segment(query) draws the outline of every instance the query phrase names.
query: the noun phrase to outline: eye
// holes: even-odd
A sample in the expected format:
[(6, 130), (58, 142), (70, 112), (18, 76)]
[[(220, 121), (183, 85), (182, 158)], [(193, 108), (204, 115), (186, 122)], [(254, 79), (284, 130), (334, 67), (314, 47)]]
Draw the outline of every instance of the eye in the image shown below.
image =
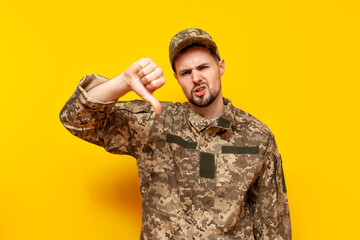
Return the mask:
[(181, 76), (185, 76), (191, 73), (189, 72), (191, 71), (183, 71), (182, 73), (181, 71)]
[(205, 69), (209, 67), (206, 65), (202, 65), (204, 66), (199, 66), (200, 71), (201, 69)]

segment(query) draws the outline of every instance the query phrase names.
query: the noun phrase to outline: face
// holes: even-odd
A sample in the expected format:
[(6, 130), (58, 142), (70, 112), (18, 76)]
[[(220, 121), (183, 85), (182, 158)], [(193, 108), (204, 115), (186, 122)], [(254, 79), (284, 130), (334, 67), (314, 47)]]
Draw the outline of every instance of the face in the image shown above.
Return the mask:
[(179, 54), (175, 60), (175, 68), (176, 72), (174, 75), (190, 103), (197, 107), (206, 107), (213, 103), (217, 98), (222, 97), (221, 88), (221, 77), (224, 73), (225, 67), (223, 59), (219, 61), (211, 54), (210, 50), (205, 47), (198, 46), (194, 46)]

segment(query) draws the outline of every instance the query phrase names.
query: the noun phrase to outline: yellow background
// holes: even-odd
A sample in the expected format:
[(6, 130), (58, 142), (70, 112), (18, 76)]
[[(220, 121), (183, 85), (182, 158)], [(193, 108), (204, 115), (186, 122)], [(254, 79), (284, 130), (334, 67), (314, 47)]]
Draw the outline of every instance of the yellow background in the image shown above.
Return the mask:
[[(125, 156), (112, 155), (99, 148), (74, 137), (59, 123), (58, 114), (82, 77), (93, 72), (111, 78), (119, 74), (140, 57), (150, 57), (162, 67), (167, 81), (166, 85), (155, 93), (158, 100), (186, 101), (173, 76), (168, 60), (168, 45), (171, 38), (177, 31), (190, 27), (199, 27), (209, 32), (218, 44), (221, 57), (225, 59), (227, 69), (223, 78), (224, 95), (232, 100), (234, 105), (252, 114), (268, 125), (274, 133), (282, 157), (287, 186), (294, 239), (354, 239), (358, 235), (359, 203), (359, 126), (360, 2), (356, 0), (330, 0), (212, 1), (156, 1), (144, 0), (130, 1), (23, 0), (19, 1), (2, 1), (0, 11), (0, 122), (1, 130), (0, 181), (0, 240), (57, 239), (92, 240), (139, 239), (141, 220), (141, 206), (135, 160)], [(134, 94), (128, 94), (125, 99), (136, 98)]]

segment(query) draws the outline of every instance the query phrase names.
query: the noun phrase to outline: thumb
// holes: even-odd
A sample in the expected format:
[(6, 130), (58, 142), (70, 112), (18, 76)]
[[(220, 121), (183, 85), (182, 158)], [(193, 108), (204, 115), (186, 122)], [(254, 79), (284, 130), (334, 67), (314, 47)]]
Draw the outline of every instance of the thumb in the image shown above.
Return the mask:
[(161, 114), (162, 108), (160, 102), (154, 97), (152, 93), (149, 92), (143, 84), (139, 81), (133, 85), (133, 91), (145, 101), (151, 104), (151, 105), (154, 109), (156, 114), (159, 115)]
[(154, 109), (156, 114), (159, 115), (161, 114), (162, 110), (161, 104), (160, 103), (153, 95), (149, 93), (149, 95), (146, 95), (143, 99), (151, 104)]

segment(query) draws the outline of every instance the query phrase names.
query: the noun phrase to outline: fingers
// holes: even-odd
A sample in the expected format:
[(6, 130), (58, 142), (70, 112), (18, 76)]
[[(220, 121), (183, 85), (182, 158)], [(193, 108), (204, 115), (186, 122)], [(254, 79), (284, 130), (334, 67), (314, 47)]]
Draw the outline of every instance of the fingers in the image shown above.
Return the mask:
[(163, 86), (166, 82), (164, 77), (163, 76), (163, 70), (156, 65), (152, 60), (148, 65), (141, 70), (138, 73), (141, 78), (141, 81), (146, 88), (151, 92), (152, 92)]
[(155, 62), (148, 58), (144, 58), (140, 60), (139, 59), (138, 74), (140, 78), (142, 78), (154, 71), (154, 70), (158, 68), (158, 67)]
[(145, 85), (146, 89), (150, 91), (151, 93), (160, 88), (166, 83), (166, 81), (164, 77), (161, 77), (157, 79), (152, 81), (149, 83)]
[(146, 85), (157, 79), (161, 78), (163, 75), (163, 70), (161, 68), (157, 67), (156, 67), (153, 71), (141, 77), (141, 82), (145, 85)]

